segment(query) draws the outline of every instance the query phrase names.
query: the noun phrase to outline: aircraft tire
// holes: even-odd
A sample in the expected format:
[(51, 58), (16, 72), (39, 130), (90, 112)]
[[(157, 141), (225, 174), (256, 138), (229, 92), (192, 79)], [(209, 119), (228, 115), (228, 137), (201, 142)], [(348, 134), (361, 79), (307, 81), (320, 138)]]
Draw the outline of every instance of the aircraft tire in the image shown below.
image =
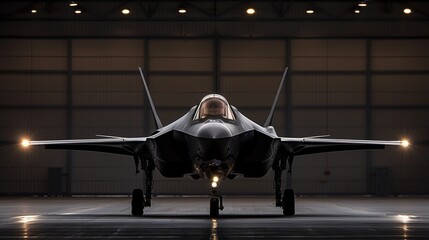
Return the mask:
[(210, 199), (210, 217), (218, 217), (219, 215), (219, 199), (215, 197), (214, 197)]
[(282, 201), (283, 207), (282, 205), (283, 211), (283, 215), (287, 216), (291, 216), (295, 215), (295, 197), (294, 190), (292, 189), (285, 189)]
[(132, 194), (131, 211), (132, 215), (135, 216), (141, 216), (143, 215), (144, 203), (143, 193), (142, 189), (134, 189)]

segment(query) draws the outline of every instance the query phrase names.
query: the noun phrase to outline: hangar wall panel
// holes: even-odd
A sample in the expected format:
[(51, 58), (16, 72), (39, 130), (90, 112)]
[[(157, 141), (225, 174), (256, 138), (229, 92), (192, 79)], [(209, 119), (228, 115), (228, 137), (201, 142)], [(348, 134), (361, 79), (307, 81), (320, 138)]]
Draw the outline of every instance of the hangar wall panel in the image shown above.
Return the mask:
[(213, 49), (212, 42), (207, 40), (154, 40), (149, 42), (150, 71), (211, 71), (213, 66), (212, 67), (213, 59), (212, 61)]
[(31, 39), (27, 40), (21, 39), (0, 39), (0, 70), (67, 70), (67, 48), (66, 41), (62, 40), (51, 40)]
[(120, 39), (122, 40), (115, 39), (111, 40), (107, 39), (87, 39), (83, 40), (73, 40), (72, 53), (72, 62), (73, 70), (105, 70), (131, 70), (135, 71), (137, 66), (143, 66), (144, 62), (142, 57), (144, 53), (143, 40), (132, 40)]
[(0, 105), (10, 105), (14, 106), (25, 105), (65, 105), (67, 97), (66, 94), (66, 81), (67, 76), (64, 74), (36, 74), (32, 75), (22, 74), (0, 74)]
[(323, 194), (330, 193), (357, 194), (361, 194), (365, 192), (367, 182), (365, 168), (365, 153), (331, 153), (329, 154), (319, 154), (311, 156), (307, 156), (297, 157), (294, 162), (295, 166), (294, 172), (295, 188), (303, 192)]
[(120, 107), (117, 109), (106, 110), (101, 109), (75, 110), (73, 116), (73, 137), (78, 138), (82, 138), (95, 137), (96, 134), (100, 134), (124, 136), (138, 136), (142, 134), (143, 116), (143, 112), (139, 110), (121, 109)]
[(416, 40), (373, 40), (372, 57), (372, 68), (375, 70), (427, 70), (429, 67), (429, 50), (427, 47), (429, 44), (429, 40), (423, 39)]
[(75, 75), (72, 82), (73, 99), (73, 105), (78, 106), (118, 106), (116, 107), (125, 106), (142, 106), (144, 101), (144, 91), (142, 82), (136, 68), (134, 74), (111, 74), (107, 73)]
[(343, 74), (339, 75), (325, 74), (322, 75), (318, 74), (306, 74), (304, 75), (297, 75), (292, 77), (292, 101), (294, 105), (310, 105), (324, 107), (322, 106), (337, 105), (344, 105), (344, 107), (352, 105), (364, 105), (366, 100), (365, 89), (365, 75), (347, 75)]
[(429, 90), (429, 86), (427, 82), (429, 75), (425, 74), (403, 74), (399, 75), (389, 74), (391, 75), (383, 74), (381, 75), (376, 75), (372, 77), (372, 97), (374, 105), (391, 105), (402, 106), (406, 105), (425, 106), (429, 106), (429, 98), (427, 94)]
[(135, 173), (133, 158), (129, 156), (125, 156), (102, 153), (80, 152), (75, 152), (73, 155), (73, 186), (72, 191), (77, 194), (107, 194), (111, 193), (122, 194), (129, 194), (133, 187), (137, 188), (141, 188), (142, 180), (141, 174), (137, 175)]
[(302, 40), (291, 40), (292, 58), (292, 63), (291, 68), (295, 71), (301, 70), (320, 71), (330, 71), (365, 70), (365, 40), (330, 40), (322, 39)]
[(284, 41), (247, 40), (225, 40), (220, 43), (220, 55), (221, 60), (220, 65), (221, 71), (226, 72), (230, 71), (233, 72), (257, 72), (278, 71), (282, 71), (285, 66), (285, 45)]
[(322, 110), (295, 110), (292, 117), (293, 129), (294, 135), (301, 136), (323, 135), (330, 134), (332, 138), (365, 138), (365, 112), (362, 110), (345, 109), (333, 110)]

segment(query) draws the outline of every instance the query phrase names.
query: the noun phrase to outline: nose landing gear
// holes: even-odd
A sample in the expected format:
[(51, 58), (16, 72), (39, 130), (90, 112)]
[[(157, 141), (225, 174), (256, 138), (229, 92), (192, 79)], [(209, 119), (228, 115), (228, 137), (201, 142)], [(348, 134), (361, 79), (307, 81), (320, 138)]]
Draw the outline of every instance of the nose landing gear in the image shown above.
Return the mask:
[(219, 216), (219, 210), (223, 210), (224, 208), (223, 203), (223, 199), (222, 195), (219, 193), (218, 180), (220, 180), (216, 177), (213, 177), (213, 181), (210, 190), (212, 194), (212, 196), (210, 200), (210, 216), (211, 218), (215, 218)]

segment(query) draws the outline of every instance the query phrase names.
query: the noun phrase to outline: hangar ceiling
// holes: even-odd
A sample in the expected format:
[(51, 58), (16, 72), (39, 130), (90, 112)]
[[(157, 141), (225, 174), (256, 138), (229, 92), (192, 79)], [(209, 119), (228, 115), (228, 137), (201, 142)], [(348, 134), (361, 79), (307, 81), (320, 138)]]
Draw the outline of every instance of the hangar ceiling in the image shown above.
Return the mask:
[[(374, 37), (399, 36), (414, 37), (429, 35), (429, 29), (424, 26), (429, 19), (429, 4), (425, 1), (384, 0), (376, 1), (343, 1), (335, 0), (327, 1), (281, 0), (263, 1), (259, 0), (247, 1), (223, 1), (219, 0), (203, 1), (159, 1), (153, 0), (129, 1), (21, 1), (17, 0), (2, 6), (0, 10), (0, 27), (4, 30), (0, 33), (12, 36), (100, 36), (175, 37), (201, 37), (212, 36), (235, 37), (356, 37), (370, 36)], [(251, 15), (247, 14), (248, 8), (253, 8), (256, 12)], [(179, 13), (179, 8), (187, 9), (185, 14)], [(365, 3), (366, 7), (359, 7), (361, 3)], [(76, 3), (76, 6), (69, 6), (71, 2)], [(404, 13), (405, 9), (410, 10), (409, 14)], [(129, 14), (122, 14), (126, 9)], [(109, 28), (104, 27), (109, 23)], [(27, 27), (31, 25), (36, 27)]]
[[(192, 0), (182, 1), (150, 0), (98, 1), (94, 0), (76, 1), (18, 1), (9, 2), (7, 7), (3, 7), (0, 16), (4, 20), (25, 20), (29, 19), (54, 21), (59, 20), (77, 20), (94, 21), (113, 20), (158, 21), (260, 21), (281, 21), (300, 20), (305, 21), (319, 19), (334, 21), (391, 20), (427, 20), (429, 16), (427, 1), (421, 0), (408, 1), (402, 0), (366, 0), (362, 1), (356, 0), (312, 0), (273, 0), (269, 1), (255, 0)], [(248, 8), (254, 8), (254, 14), (247, 13)], [(411, 14), (403, 14), (406, 8), (410, 9)]]

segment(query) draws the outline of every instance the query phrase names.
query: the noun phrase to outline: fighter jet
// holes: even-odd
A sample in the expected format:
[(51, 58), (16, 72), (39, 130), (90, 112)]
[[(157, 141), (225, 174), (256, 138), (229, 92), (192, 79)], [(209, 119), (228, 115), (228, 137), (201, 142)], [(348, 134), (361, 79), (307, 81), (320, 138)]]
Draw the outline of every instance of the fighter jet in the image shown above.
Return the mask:
[[(21, 142), (22, 146), (26, 148), (33, 146), (43, 146), (47, 149), (57, 149), (80, 150), (103, 152), (133, 156), (137, 174), (141, 169), (144, 173), (144, 189), (134, 189), (132, 193), (131, 214), (137, 216), (141, 216), (145, 207), (151, 207), (153, 183), (153, 173), (156, 167), (165, 178), (175, 178), (189, 176), (195, 179), (202, 179), (208, 182), (211, 194), (210, 203), (210, 217), (217, 217), (220, 211), (224, 209), (220, 187), (221, 182), (227, 179), (233, 179), (239, 176), (246, 178), (262, 178), (271, 168), (274, 173), (274, 187), (275, 203), (277, 207), (282, 207), (284, 215), (295, 215), (295, 196), (292, 184), (292, 165), (295, 157), (303, 155), (337, 151), (368, 149), (382, 149), (389, 145), (406, 147), (410, 144), (407, 140), (397, 141), (364, 140), (346, 139), (332, 139), (327, 136), (319, 136), (296, 138), (278, 136), (272, 124), (275, 109), (288, 69), (285, 69), (268, 116), (263, 126), (252, 121), (228, 103), (227, 99), (218, 94), (210, 94), (204, 97), (198, 105), (194, 106), (184, 115), (175, 121), (165, 126), (161, 122), (156, 110), (143, 73), (140, 67), (140, 73), (153, 115), (157, 130), (148, 136), (131, 138), (101, 135), (96, 139), (57, 140), (37, 141), (26, 139)], [(286, 187), (282, 192), (282, 175), (286, 171)]]

